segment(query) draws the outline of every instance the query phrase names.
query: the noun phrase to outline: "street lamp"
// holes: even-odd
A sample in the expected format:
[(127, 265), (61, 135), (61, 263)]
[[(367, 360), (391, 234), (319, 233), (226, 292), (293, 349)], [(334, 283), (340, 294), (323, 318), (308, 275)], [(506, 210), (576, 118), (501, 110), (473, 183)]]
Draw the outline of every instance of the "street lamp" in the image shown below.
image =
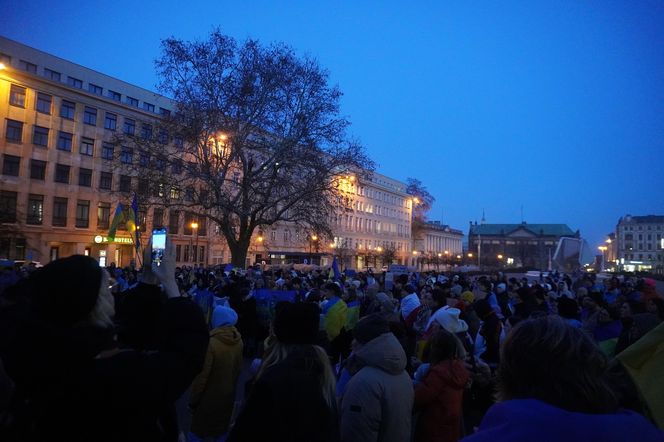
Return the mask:
[(309, 262), (312, 266), (313, 265), (312, 254), (312, 244), (318, 240), (317, 234), (316, 236), (315, 234), (310, 236), (309, 247)]
[[(192, 249), (192, 262), (195, 263), (197, 259), (198, 247), (198, 229), (199, 225), (196, 221), (192, 221), (194, 222), (191, 222), (191, 227), (194, 232), (195, 236), (195, 245)], [(191, 237), (190, 239), (190, 247), (191, 245)]]
[(605, 261), (605, 253), (608, 248), (609, 247), (605, 246), (601, 245), (603, 246), (598, 246), (598, 251), (599, 249), (602, 253), (601, 271), (604, 271)]

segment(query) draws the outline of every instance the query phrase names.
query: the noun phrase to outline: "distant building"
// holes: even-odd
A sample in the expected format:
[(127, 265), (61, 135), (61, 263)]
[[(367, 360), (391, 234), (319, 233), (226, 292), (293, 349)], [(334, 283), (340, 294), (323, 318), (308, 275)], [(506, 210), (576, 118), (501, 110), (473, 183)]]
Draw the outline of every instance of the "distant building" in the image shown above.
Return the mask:
[(412, 265), (416, 266), (416, 262), (423, 259), (429, 264), (446, 263), (454, 261), (457, 257), (463, 253), (463, 239), (464, 235), (462, 231), (443, 224), (439, 221), (432, 221), (425, 224), (424, 228), (420, 233), (420, 238), (414, 240), (413, 250), (417, 252), (417, 255), (412, 257)]
[(616, 256), (620, 268), (627, 271), (651, 271), (660, 274), (664, 273), (664, 216), (658, 215), (636, 216), (626, 215), (619, 219), (616, 229)]
[(518, 224), (479, 224), (470, 222), (468, 238), (468, 252), (478, 257), (478, 262), (483, 266), (508, 264), (520, 267), (532, 267), (540, 269), (548, 269), (550, 260), (555, 252), (558, 240), (563, 237), (580, 237), (580, 233), (572, 230), (565, 224), (529, 224), (525, 222)]

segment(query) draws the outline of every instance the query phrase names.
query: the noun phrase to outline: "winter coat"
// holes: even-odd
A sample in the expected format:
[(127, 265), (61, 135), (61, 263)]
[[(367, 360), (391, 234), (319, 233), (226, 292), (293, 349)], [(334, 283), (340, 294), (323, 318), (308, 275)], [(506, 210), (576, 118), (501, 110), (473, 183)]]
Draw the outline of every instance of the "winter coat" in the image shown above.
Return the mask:
[(392, 333), (384, 333), (359, 348), (348, 365), (352, 377), (346, 387), (341, 403), (341, 440), (345, 442), (401, 442), (409, 440), (411, 431), (411, 417), (413, 401), (413, 389), (411, 380), (405, 371), (406, 363), (406, 355), (400, 343)]
[(209, 436), (220, 436), (228, 430), (235, 400), (236, 384), (243, 362), (242, 354), (243, 344), (240, 334), (234, 326), (223, 326), (213, 329), (210, 333), (210, 340), (204, 365), (202, 370), (192, 384), (189, 403), (193, 412), (191, 430), (194, 434), (202, 438)]
[(421, 411), (417, 424), (415, 441), (420, 442), (448, 442), (457, 441), (460, 437), (463, 392), (471, 376), (461, 360), (446, 360), (432, 366), (422, 381), (415, 389), (414, 411)]
[(638, 440), (640, 442), (664, 442), (664, 434), (642, 416), (632, 411), (623, 410), (608, 414), (590, 414), (567, 411), (535, 399), (520, 399), (497, 403), (490, 408), (481, 423), (478, 432), (463, 439), (464, 442), (500, 442), (504, 441), (517, 442), (557, 442), (561, 441), (576, 442), (625, 442)]
[(254, 384), (242, 409), (230, 431), (227, 442), (249, 442), (253, 441), (286, 442), (334, 442), (339, 440), (338, 416), (335, 404), (329, 407), (321, 392), (320, 379), (323, 374), (323, 369), (312, 345), (302, 345), (292, 350), (286, 359), (267, 369)]

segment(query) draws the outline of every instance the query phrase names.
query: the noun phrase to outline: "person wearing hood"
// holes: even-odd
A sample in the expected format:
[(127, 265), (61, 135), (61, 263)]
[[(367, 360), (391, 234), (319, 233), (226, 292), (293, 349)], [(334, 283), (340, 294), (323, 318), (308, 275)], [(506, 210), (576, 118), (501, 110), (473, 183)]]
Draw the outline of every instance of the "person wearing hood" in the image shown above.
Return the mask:
[(429, 368), (422, 380), (415, 386), (414, 411), (420, 413), (415, 433), (415, 442), (451, 442), (456, 441), (460, 438), (461, 430), (462, 404), (464, 390), (470, 379), (470, 374), (464, 365), (465, 351), (456, 336), (444, 329), (440, 329), (430, 338), (429, 349)]
[(413, 389), (411, 380), (405, 370), (406, 364), (406, 355), (400, 343), (389, 330), (389, 325), (385, 319), (379, 315), (370, 315), (361, 319), (354, 329), (353, 354), (346, 363), (352, 376), (345, 388), (341, 401), (341, 441), (346, 442), (400, 442), (409, 440), (411, 433), (411, 417), (413, 402)]
[(216, 440), (227, 432), (232, 415), (235, 398), (237, 379), (242, 367), (243, 344), (239, 331), (235, 328), (238, 318), (237, 313), (229, 307), (217, 306), (213, 312), (211, 320), (212, 329), (210, 333), (210, 340), (204, 365), (202, 370), (192, 384), (189, 406), (192, 411), (191, 433), (195, 436), (190, 438), (190, 442), (200, 438), (209, 438)]

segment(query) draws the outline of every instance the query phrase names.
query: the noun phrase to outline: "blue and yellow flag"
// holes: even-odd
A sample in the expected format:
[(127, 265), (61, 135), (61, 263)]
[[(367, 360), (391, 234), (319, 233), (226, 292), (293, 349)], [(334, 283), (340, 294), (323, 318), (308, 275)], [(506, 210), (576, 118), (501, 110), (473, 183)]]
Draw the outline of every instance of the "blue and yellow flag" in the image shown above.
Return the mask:
[(333, 298), (328, 301), (323, 308), (324, 322), (324, 326), (329, 340), (331, 341), (339, 335), (346, 324), (347, 320), (347, 313), (348, 309), (346, 303), (338, 297), (337, 298)]
[[(128, 228), (132, 234), (136, 250), (138, 250), (140, 246), (140, 235), (138, 215), (139, 210), (138, 207), (137, 195), (134, 193), (129, 216), (130, 220), (128, 221)], [(131, 222), (134, 225), (129, 225)]]
[(110, 242), (114, 241), (117, 229), (121, 222), (125, 222), (124, 207), (122, 203), (118, 203), (108, 232), (108, 238)]
[(360, 300), (355, 300), (347, 303), (347, 317), (346, 322), (345, 329), (349, 331), (353, 329), (359, 320), (360, 312)]

